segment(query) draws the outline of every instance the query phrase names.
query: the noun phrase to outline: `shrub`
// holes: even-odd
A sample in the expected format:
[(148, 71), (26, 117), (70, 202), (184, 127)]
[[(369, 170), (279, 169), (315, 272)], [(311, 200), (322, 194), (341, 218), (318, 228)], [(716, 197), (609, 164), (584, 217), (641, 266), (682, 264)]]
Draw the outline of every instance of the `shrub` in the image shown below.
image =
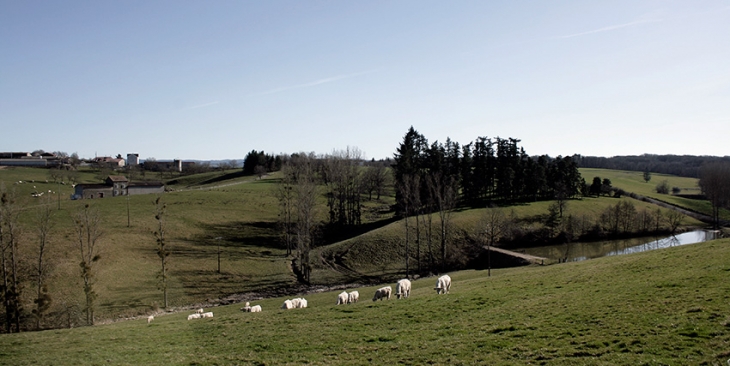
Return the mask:
[(669, 185), (667, 180), (663, 180), (663, 181), (658, 184), (657, 183), (656, 189), (657, 193), (664, 194), (668, 194), (669, 192)]

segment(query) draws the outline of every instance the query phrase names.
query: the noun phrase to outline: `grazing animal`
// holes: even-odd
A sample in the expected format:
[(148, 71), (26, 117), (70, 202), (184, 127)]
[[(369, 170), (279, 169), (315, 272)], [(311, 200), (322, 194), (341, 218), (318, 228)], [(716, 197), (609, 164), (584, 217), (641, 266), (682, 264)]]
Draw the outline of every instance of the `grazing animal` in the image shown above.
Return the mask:
[(150, 324), (154, 319), (154, 315), (151, 315), (147, 317), (147, 323)]
[(339, 294), (337, 300), (336, 305), (345, 304), (347, 304), (349, 297), (347, 292), (345, 291), (343, 291), (343, 292)]
[(348, 294), (348, 303), (357, 303), (359, 299), (359, 292), (357, 291), (353, 291)]
[(297, 299), (299, 300), (298, 305), (297, 304), (296, 308), (307, 308), (308, 303), (306, 299), (302, 298)]
[(201, 318), (201, 314), (195, 313), (194, 314), (190, 314), (187, 319), (188, 320), (196, 319), (200, 319)]
[(285, 300), (281, 308), (286, 310), (293, 309), (293, 305), (292, 301), (287, 299), (288, 300)]
[(443, 275), (437, 279), (435, 290), (436, 290), (437, 294), (448, 294), (451, 286), (451, 280), (450, 276), (446, 275)]
[(388, 299), (389, 301), (392, 292), (392, 288), (390, 286), (386, 286), (381, 288), (377, 290), (376, 291), (373, 298), (373, 301)]
[(250, 308), (250, 312), (261, 312), (262, 310), (262, 309), (261, 305), (255, 305), (251, 307)]
[(293, 309), (294, 308), (300, 308), (300, 304), (302, 299), (300, 298), (293, 298), (295, 299), (291, 299)]
[(211, 312), (206, 312), (202, 314), (201, 313), (201, 318), (213, 318), (213, 313)]
[(397, 282), (396, 287), (396, 296), (398, 299), (403, 298), (408, 298), (410, 294), (411, 288), (411, 284), (410, 280), (406, 279), (402, 279)]
[(200, 308), (196, 310), (196, 313), (201, 314), (205, 313), (204, 312), (204, 309)]

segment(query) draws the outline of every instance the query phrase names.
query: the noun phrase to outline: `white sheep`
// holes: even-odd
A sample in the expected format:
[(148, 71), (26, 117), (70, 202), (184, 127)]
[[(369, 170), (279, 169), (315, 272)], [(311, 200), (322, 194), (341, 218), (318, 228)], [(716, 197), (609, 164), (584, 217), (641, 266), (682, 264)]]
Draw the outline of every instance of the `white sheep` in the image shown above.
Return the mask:
[(154, 315), (151, 315), (147, 317), (147, 323), (150, 324), (154, 319)]
[(406, 279), (402, 279), (397, 282), (396, 287), (396, 296), (398, 299), (403, 298), (408, 298), (410, 294), (411, 288), (411, 284), (410, 280)]
[(349, 297), (347, 292), (345, 291), (343, 291), (343, 292), (339, 294), (337, 300), (336, 305), (345, 304), (347, 304)]
[(292, 308), (300, 308), (301, 298), (293, 298), (295, 299), (291, 299), (292, 304)]
[(250, 308), (250, 312), (261, 312), (262, 310), (262, 309), (261, 305), (255, 305), (251, 307)]
[(443, 275), (437, 279), (435, 290), (436, 290), (437, 294), (448, 294), (451, 286), (451, 280), (450, 276), (446, 275)]
[(295, 307), (296, 308), (307, 308), (308, 303), (306, 299), (302, 298), (298, 298), (297, 300), (299, 300)]
[(281, 308), (286, 310), (293, 309), (293, 305), (292, 301), (287, 299), (288, 300), (285, 300)]
[(213, 312), (206, 312), (202, 314), (201, 313), (201, 318), (213, 318)]
[(386, 286), (381, 288), (377, 290), (376, 291), (374, 295), (373, 300), (374, 301), (385, 299), (389, 300), (392, 292), (392, 288), (390, 286)]
[(205, 313), (204, 312), (204, 309), (202, 308), (200, 308), (196, 310), (196, 313), (201, 314)]
[(359, 292), (357, 291), (351, 291), (348, 295), (348, 303), (357, 303), (359, 299)]
[(196, 319), (200, 319), (201, 318), (201, 314), (193, 313), (195, 314), (190, 314), (187, 319), (188, 320)]

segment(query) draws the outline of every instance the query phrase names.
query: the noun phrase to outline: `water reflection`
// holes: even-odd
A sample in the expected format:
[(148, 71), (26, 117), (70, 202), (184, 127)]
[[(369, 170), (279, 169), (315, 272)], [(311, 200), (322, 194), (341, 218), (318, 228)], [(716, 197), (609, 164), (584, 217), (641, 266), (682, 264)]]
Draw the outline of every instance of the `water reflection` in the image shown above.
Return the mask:
[(696, 230), (669, 237), (651, 240), (647, 240), (647, 238), (637, 238), (584, 243), (579, 242), (566, 244), (542, 247), (518, 249), (516, 251), (541, 257), (549, 258), (561, 262), (566, 262), (579, 261), (607, 256), (635, 253), (651, 250), (666, 248), (675, 246), (691, 244), (712, 240), (716, 238), (716, 232), (712, 231)]

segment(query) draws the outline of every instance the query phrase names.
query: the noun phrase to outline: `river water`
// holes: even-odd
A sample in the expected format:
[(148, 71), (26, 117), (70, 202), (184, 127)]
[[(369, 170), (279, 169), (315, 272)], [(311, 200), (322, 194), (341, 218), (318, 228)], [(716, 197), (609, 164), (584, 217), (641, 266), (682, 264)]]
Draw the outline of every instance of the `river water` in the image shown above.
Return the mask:
[(584, 243), (580, 242), (541, 247), (515, 249), (514, 251), (551, 259), (560, 262), (579, 261), (608, 256), (634, 253), (708, 241), (716, 238), (714, 231), (696, 230), (668, 237), (656, 238), (652, 239), (647, 237)]

